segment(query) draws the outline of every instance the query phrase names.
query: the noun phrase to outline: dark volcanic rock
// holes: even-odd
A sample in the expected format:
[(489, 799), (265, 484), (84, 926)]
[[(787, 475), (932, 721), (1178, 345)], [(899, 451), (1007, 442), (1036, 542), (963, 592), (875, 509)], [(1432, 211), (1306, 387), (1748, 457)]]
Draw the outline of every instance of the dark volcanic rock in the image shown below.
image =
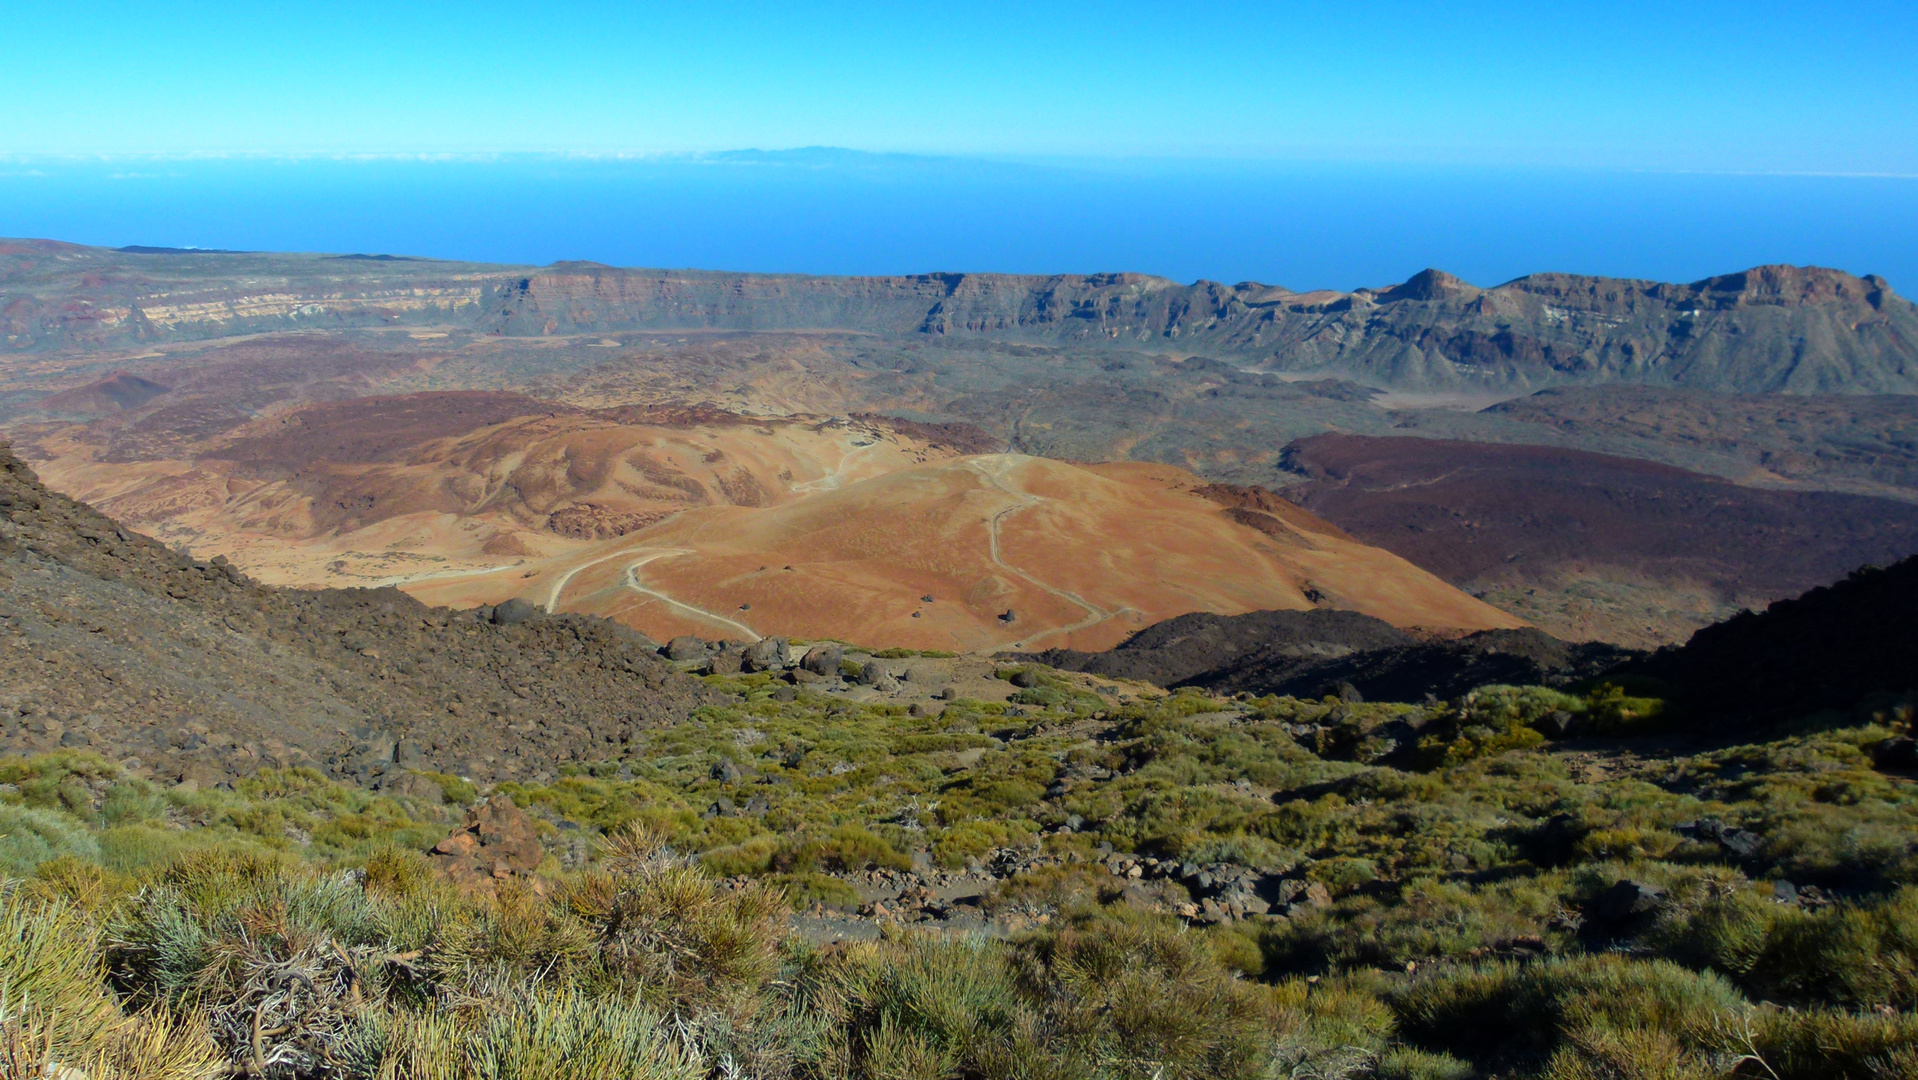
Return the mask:
[(1267, 666), (1275, 667), (1294, 660), (1301, 668), (1361, 651), (1414, 643), (1415, 637), (1375, 617), (1353, 612), (1330, 610), (1254, 612), (1233, 617), (1206, 613), (1184, 615), (1149, 626), (1112, 649), (1098, 654), (1059, 649), (1037, 654), (1036, 659), (1057, 668), (1162, 685), (1202, 685), (1255, 656), (1265, 657)]
[(780, 637), (766, 637), (752, 643), (741, 651), (741, 670), (750, 673), (781, 670), (788, 665), (790, 656), (787, 640)]
[(497, 625), (514, 625), (529, 621), (543, 613), (541, 609), (525, 599), (514, 597), (500, 604), (493, 609), (492, 620)]
[(840, 666), (844, 657), (844, 650), (842, 646), (828, 642), (813, 645), (806, 653), (800, 665), (803, 670), (822, 677), (837, 677), (840, 673)]
[(1592, 915), (1601, 922), (1609, 924), (1621, 923), (1654, 912), (1664, 903), (1664, 891), (1650, 884), (1625, 879), (1618, 881), (1594, 898), (1590, 908)]
[(667, 658), (673, 661), (689, 661), (703, 658), (707, 651), (705, 643), (699, 638), (688, 635), (680, 635), (671, 639), (663, 649)]
[(862, 665), (860, 674), (857, 681), (860, 685), (868, 686), (878, 690), (889, 691), (898, 689), (898, 682), (883, 662), (876, 660), (871, 660)]
[(1918, 770), (1918, 741), (1908, 735), (1885, 740), (1876, 745), (1872, 751), (1874, 765), (1877, 769), (1892, 771), (1909, 771)]
[(1427, 694), (1448, 698), (1490, 683), (1559, 685), (1600, 673), (1634, 654), (1608, 645), (1566, 643), (1534, 629), (1481, 631), (1456, 640), (1423, 639), (1363, 613), (1324, 610), (1259, 612), (1238, 616), (1186, 615), (1146, 628), (1116, 648), (1100, 654), (1053, 650), (1034, 657), (1050, 666), (1113, 678), (1133, 678), (1169, 687), (1196, 686), (1223, 693), (1243, 691), (1310, 697), (1335, 696), (1347, 700), (1417, 701)]

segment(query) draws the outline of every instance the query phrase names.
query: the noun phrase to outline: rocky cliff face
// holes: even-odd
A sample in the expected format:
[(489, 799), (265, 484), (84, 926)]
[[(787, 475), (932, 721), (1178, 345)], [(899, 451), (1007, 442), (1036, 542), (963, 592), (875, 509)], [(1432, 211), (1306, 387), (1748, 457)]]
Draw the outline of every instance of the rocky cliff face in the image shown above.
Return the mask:
[(588, 263), (559, 263), (539, 270), (427, 261), (366, 262), (316, 256), (123, 253), (70, 245), (0, 244), (0, 326), (9, 352), (193, 339), (301, 328), (449, 325), (509, 337), (677, 330), (775, 331), (836, 330), (925, 339), (967, 338), (1224, 356), (1273, 371), (1337, 373), (1387, 387), (1512, 391), (1557, 384), (1624, 382), (1743, 392), (1918, 392), (1918, 310), (1880, 279), (1819, 268), (1767, 266), (1684, 285), (1543, 273), (1484, 289), (1432, 269), (1390, 288), (1301, 293), (1265, 284), (1179, 283), (1139, 274), (1054, 275), (944, 274), (857, 278), (620, 269)]

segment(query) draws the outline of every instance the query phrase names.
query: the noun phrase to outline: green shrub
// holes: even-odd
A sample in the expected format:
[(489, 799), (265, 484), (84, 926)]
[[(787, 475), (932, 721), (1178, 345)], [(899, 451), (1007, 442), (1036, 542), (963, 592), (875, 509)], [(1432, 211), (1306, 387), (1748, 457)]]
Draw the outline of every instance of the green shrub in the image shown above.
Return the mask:
[(1628, 696), (1624, 688), (1615, 684), (1605, 684), (1596, 689), (1587, 697), (1584, 720), (1584, 734), (1608, 737), (1624, 737), (1653, 734), (1666, 729), (1672, 720), (1667, 704), (1661, 698)]
[(163, 1011), (130, 1018), (121, 1011), (105, 983), (99, 925), (76, 909), (58, 901), (10, 890), (0, 895), (0, 1066), (10, 1076), (73, 1076), (75, 1072), (104, 1080), (208, 1080), (225, 1074), (225, 1067), (198, 1018), (177, 1018)]
[(1812, 911), (1777, 904), (1757, 890), (1741, 890), (1711, 899), (1687, 918), (1672, 921), (1658, 931), (1657, 944), (1686, 961), (1727, 974), (1756, 998), (1803, 1006), (1828, 1005), (1869, 1010), (1884, 1007), (1906, 1010), (1918, 1008), (1918, 888), (1907, 887), (1885, 897)]
[(1417, 1047), (1455, 1054), (1482, 1069), (1547, 1068), (1553, 1075), (1692, 1075), (1680, 1070), (1703, 1069), (1725, 1047), (1727, 1025), (1749, 1013), (1750, 1005), (1721, 976), (1689, 970), (1666, 961), (1643, 961), (1605, 955), (1540, 961), (1529, 965), (1489, 964), (1415, 980), (1389, 997), (1403, 1031)]
[(1203, 940), (1160, 918), (1096, 916), (1068, 920), (1020, 943), (1013, 959), (1026, 992), (1046, 1004), (1055, 1040), (1100, 1064), (1149, 1063), (1149, 1070), (1167, 1078), (1230, 1078), (1259, 1076), (1269, 1056), (1276, 1011), (1271, 997), (1230, 976)]
[(29, 806), (11, 806), (0, 804), (0, 871), (12, 874), (28, 874), (42, 862), (60, 857), (99, 858), (99, 845), (93, 834), (81, 823), (56, 810)]
[(562, 991), (528, 992), (486, 1002), (485, 1007), (447, 1012), (406, 1012), (385, 1017), (380, 1034), (385, 1052), (379, 1075), (390, 1080), (598, 1080), (615, 1077), (637, 1080), (703, 1080), (707, 1069), (675, 1037), (673, 1031), (639, 1001)]
[(710, 873), (719, 877), (763, 874), (770, 870), (781, 843), (777, 837), (761, 834), (739, 844), (707, 850), (700, 857), (701, 865)]
[(846, 871), (880, 868), (908, 871), (912, 866), (911, 857), (898, 851), (884, 839), (859, 824), (847, 824), (833, 828), (823, 836), (801, 839), (796, 843), (781, 846), (772, 856), (771, 863), (782, 872), (808, 872), (820, 869)]

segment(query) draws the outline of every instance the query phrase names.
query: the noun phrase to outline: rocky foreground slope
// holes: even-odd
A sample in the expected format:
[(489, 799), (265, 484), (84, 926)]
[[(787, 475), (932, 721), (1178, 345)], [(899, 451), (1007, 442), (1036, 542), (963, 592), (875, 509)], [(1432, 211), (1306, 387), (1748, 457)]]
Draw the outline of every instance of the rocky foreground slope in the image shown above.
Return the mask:
[(261, 586), (221, 559), (208, 563), (184, 557), (41, 485), (24, 464), (0, 447), (0, 751), (20, 752), (85, 746), (143, 773), (211, 782), (273, 765), (304, 765), (365, 783), (409, 782), (407, 768), (498, 780), (553, 775), (558, 763), (614, 757), (637, 730), (681, 720), (711, 694), (658, 658), (653, 642), (605, 620), (573, 616), (515, 621), (514, 612), (434, 610), (394, 590), (293, 591)]

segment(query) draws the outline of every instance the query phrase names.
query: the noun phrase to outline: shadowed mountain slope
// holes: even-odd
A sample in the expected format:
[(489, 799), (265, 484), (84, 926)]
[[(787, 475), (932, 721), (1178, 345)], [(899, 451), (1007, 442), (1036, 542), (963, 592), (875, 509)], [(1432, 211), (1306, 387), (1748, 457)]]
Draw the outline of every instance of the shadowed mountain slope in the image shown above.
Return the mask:
[(1845, 709), (1876, 697), (1918, 692), (1918, 556), (1885, 568), (1865, 567), (1834, 583), (1700, 630), (1685, 645), (1664, 650), (1621, 669), (1619, 673), (1647, 676), (1670, 685), (1693, 716), (1724, 730), (1746, 730), (1763, 723), (1800, 717), (1825, 709)]
[(1032, 658), (1054, 667), (1106, 677), (1136, 679), (1168, 687), (1195, 686), (1219, 693), (1279, 694), (1310, 698), (1339, 693), (1344, 683), (1371, 700), (1416, 701), (1430, 694), (1445, 699), (1486, 684), (1560, 685), (1596, 675), (1632, 655), (1628, 651), (1601, 644), (1570, 644), (1531, 628), (1486, 630), (1450, 640), (1407, 632), (1359, 613), (1320, 610), (1303, 612), (1263, 611), (1228, 617), (1209, 614), (1187, 615), (1148, 627), (1115, 648), (1095, 653), (1051, 649)]
[(158, 775), (216, 781), (270, 765), (305, 766), (379, 785), (422, 782), (405, 771), (409, 766), (491, 779), (553, 775), (559, 762), (611, 758), (637, 730), (681, 720), (711, 694), (658, 659), (646, 638), (604, 620), (567, 615), (498, 625), (481, 612), (436, 610), (394, 590), (297, 591), (260, 586), (221, 559), (209, 564), (190, 560), (39, 484), (25, 465), (0, 446), (0, 750), (27, 752), (85, 746)]

